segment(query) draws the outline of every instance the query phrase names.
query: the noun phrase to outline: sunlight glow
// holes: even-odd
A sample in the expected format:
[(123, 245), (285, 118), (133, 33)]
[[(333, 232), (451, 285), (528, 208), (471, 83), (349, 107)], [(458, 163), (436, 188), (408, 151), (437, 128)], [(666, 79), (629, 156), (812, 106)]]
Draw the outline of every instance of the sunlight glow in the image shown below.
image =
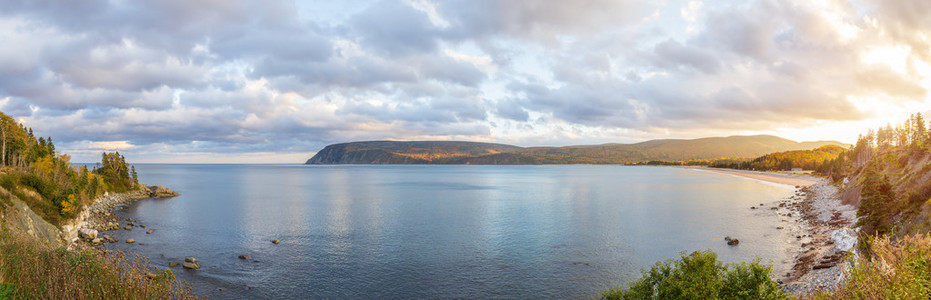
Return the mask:
[(907, 74), (908, 61), (912, 50), (906, 46), (879, 46), (877, 47), (871, 47), (862, 52), (860, 57), (861, 61), (867, 64), (880, 64), (888, 66), (894, 71), (900, 74)]

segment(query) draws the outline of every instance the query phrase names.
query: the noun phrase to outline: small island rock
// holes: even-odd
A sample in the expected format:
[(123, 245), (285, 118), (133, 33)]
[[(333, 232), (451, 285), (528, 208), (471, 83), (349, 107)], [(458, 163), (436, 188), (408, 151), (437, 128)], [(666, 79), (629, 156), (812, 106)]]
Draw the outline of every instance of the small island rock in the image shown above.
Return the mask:
[(270, 241), (274, 244), (279, 244), (280, 242), (280, 240), (277, 239)]
[(199, 269), (199, 264), (196, 259), (197, 258), (191, 257), (187, 257), (183, 263), (183, 267), (189, 269)]
[(176, 262), (169, 262), (169, 267), (175, 267), (180, 265), (180, 263)]
[(128, 238), (125, 242), (129, 244), (134, 243), (135, 243), (135, 240), (131, 238), (129, 240)]
[(252, 258), (248, 255), (242, 254), (244, 255), (239, 255), (239, 259), (248, 259)]

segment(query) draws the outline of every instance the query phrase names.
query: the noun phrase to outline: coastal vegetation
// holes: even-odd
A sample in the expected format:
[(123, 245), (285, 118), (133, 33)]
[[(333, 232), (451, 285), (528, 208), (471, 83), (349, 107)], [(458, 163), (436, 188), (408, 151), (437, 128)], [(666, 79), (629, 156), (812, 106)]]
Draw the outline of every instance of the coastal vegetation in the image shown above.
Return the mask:
[(317, 153), (305, 163), (309, 164), (641, 164), (651, 162), (680, 162), (697, 165), (706, 164), (720, 158), (747, 157), (754, 157), (779, 151), (806, 150), (828, 145), (846, 145), (832, 141), (810, 142), (797, 142), (773, 136), (759, 135), (705, 138), (689, 140), (678, 140), (674, 139), (656, 140), (633, 144), (611, 144), (557, 147), (521, 147), (499, 144), (447, 141), (428, 141), (406, 142), (385, 141), (357, 142), (329, 145)]
[(908, 235), (897, 239), (887, 236), (872, 238), (867, 241), (869, 257), (850, 258), (847, 282), (831, 295), (825, 294), (818, 297), (822, 299), (914, 299), (931, 297), (931, 237), (924, 235)]
[(131, 173), (134, 169), (126, 163), (125, 158), (118, 153), (103, 153), (101, 164), (90, 171), (84, 166), (76, 167), (71, 164), (69, 154), (57, 153), (51, 137), (36, 137), (31, 129), (20, 124), (7, 115), (0, 113), (0, 187), (25, 202), (38, 214), (52, 224), (59, 225), (63, 219), (72, 217), (92, 200), (108, 192), (122, 192), (135, 188), (138, 183)]
[(171, 270), (153, 271), (144, 257), (127, 255), (119, 252), (105, 253), (94, 249), (71, 251), (36, 242), (32, 237), (0, 224), (0, 299), (192, 299), (196, 298), (189, 287), (176, 280)]
[(856, 144), (833, 160), (827, 162), (817, 168), (817, 172), (829, 177), (843, 186), (845, 193), (843, 197), (846, 203), (858, 206), (859, 225), (866, 236), (891, 234), (897, 237), (902, 237), (909, 234), (928, 234), (931, 230), (931, 134), (928, 130), (928, 125), (921, 114), (915, 114), (898, 126), (888, 125), (860, 136)]
[(780, 289), (775, 281), (771, 279), (771, 266), (762, 264), (757, 261), (746, 263), (724, 264), (717, 260), (717, 255), (709, 250), (697, 251), (687, 255), (683, 253), (679, 259), (657, 262), (648, 270), (642, 270), (643, 277), (629, 284), (627, 288), (616, 287), (602, 293), (601, 298), (610, 300), (621, 299), (789, 299), (790, 295)]
[[(107, 193), (132, 191), (141, 188), (134, 168), (127, 163), (124, 156), (116, 152), (102, 154), (102, 161), (90, 169), (84, 166), (72, 166), (69, 155), (57, 152), (51, 137), (37, 137), (31, 129), (15, 122), (11, 117), (0, 112), (0, 299), (185, 299), (196, 298), (189, 287), (176, 280), (171, 270), (157, 271), (149, 266), (146, 258), (97, 250), (93, 248), (70, 250), (55, 242), (60, 238), (56, 227), (72, 219), (95, 199)], [(16, 221), (25, 219), (29, 222)]]

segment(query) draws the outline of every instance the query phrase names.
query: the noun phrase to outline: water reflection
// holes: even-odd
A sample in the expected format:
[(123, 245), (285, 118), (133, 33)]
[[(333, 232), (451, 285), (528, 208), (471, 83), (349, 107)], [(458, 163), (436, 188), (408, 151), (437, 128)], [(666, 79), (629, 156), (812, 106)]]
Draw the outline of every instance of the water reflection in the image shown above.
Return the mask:
[[(148, 223), (159, 234), (147, 235), (139, 231), (113, 233), (122, 239), (133, 237), (147, 245), (112, 244), (113, 248), (143, 252), (159, 264), (195, 255), (205, 267), (195, 272), (178, 271), (180, 278), (192, 281), (200, 292), (214, 298), (289, 298), (299, 295), (310, 298), (589, 298), (607, 287), (632, 280), (655, 261), (675, 257), (681, 251), (712, 249), (725, 261), (747, 261), (756, 256), (776, 262), (786, 261), (792, 237), (773, 228), (781, 219), (768, 211), (746, 209), (753, 203), (773, 203), (791, 191), (724, 175), (708, 174), (673, 168), (644, 168), (613, 166), (328, 166), (324, 167), (289, 165), (141, 165), (137, 167), (142, 182), (169, 186), (183, 195), (174, 199), (139, 202), (124, 213)], [(721, 240), (725, 234), (742, 237), (740, 247), (727, 247)], [(236, 255), (250, 252), (256, 262), (237, 260)], [(268, 241), (281, 238), (280, 246)]]

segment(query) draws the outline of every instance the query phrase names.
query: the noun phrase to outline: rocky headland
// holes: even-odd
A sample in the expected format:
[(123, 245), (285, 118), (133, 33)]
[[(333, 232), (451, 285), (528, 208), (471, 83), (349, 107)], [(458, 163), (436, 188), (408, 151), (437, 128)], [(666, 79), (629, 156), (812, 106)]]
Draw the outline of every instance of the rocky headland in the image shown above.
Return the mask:
[(106, 242), (116, 242), (118, 241), (101, 232), (124, 229), (130, 229), (137, 226), (145, 228), (145, 224), (137, 224), (131, 219), (120, 220), (112, 213), (114, 209), (120, 206), (127, 205), (137, 200), (153, 198), (165, 198), (178, 196), (179, 194), (163, 186), (145, 186), (139, 189), (124, 193), (108, 194), (103, 197), (95, 199), (93, 203), (85, 208), (76, 218), (67, 224), (62, 226), (62, 238), (70, 248), (75, 244), (96, 246)]

